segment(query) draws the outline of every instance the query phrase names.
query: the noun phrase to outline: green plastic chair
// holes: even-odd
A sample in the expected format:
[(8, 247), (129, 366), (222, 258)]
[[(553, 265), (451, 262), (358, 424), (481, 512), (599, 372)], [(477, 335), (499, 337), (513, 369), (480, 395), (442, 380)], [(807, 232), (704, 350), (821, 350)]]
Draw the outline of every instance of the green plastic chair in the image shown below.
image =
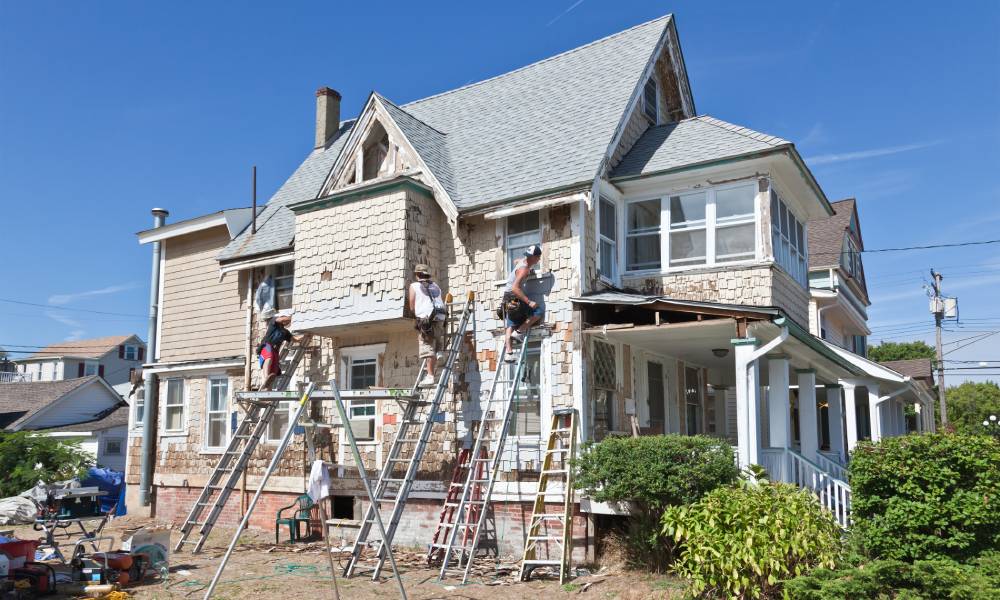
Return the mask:
[[(311, 513), (314, 503), (308, 494), (303, 494), (298, 497), (294, 503), (279, 510), (275, 522), (275, 543), (279, 544), (279, 530), (282, 525), (289, 526), (290, 542), (294, 543), (301, 540), (299, 523), (305, 523), (307, 537), (312, 536), (311, 523)], [(282, 517), (284, 511), (295, 509), (293, 515), (289, 517)]]

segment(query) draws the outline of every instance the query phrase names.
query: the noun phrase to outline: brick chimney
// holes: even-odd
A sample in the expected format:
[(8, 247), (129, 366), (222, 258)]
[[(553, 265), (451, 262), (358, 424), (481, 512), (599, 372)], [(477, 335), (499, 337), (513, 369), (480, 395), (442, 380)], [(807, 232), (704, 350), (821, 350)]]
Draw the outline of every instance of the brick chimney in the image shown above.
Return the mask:
[(339, 130), (341, 94), (328, 87), (321, 87), (316, 92), (316, 117), (315, 148), (323, 148), (326, 142)]

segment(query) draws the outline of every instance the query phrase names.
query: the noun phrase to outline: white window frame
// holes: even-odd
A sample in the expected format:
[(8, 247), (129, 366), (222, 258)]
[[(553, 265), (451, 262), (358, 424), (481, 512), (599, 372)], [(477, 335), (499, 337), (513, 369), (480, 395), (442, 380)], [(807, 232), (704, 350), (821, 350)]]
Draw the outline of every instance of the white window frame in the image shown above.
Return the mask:
[[(145, 397), (144, 399), (145, 390), (144, 386), (138, 386), (133, 397), (132, 406), (132, 429), (141, 429), (143, 424), (143, 415), (139, 412), (145, 410)], [(139, 397), (141, 393), (142, 398)]]
[[(541, 245), (542, 241), (543, 217), (541, 210), (537, 210), (510, 216), (504, 219), (504, 251), (505, 271), (508, 275), (512, 270), (514, 264), (524, 255), (512, 255), (511, 251), (515, 249), (525, 249), (533, 245)], [(534, 230), (526, 230), (520, 233), (514, 234), (510, 234), (510, 219), (514, 217), (521, 217), (531, 212), (537, 213), (538, 219), (538, 228)], [(520, 239), (515, 247), (511, 245), (511, 235), (522, 237), (533, 236), (530, 241), (526, 243)], [(534, 266), (533, 271), (537, 272), (541, 272), (541, 261)]]
[[(202, 450), (206, 452), (223, 452), (230, 442), (230, 391), (229, 378), (223, 374), (218, 375), (209, 375), (206, 379), (206, 386), (203, 439)], [(210, 427), (213, 415), (222, 415), (223, 431), (223, 439), (219, 445), (210, 445), (209, 441)], [(220, 382), (225, 383), (225, 401), (222, 409), (213, 411), (211, 407), (212, 395), (215, 384)]]
[[(138, 346), (130, 344), (125, 344), (123, 354), (123, 359), (127, 361), (138, 361)], [(129, 356), (131, 350), (131, 357)]]
[[(353, 363), (360, 360), (374, 360), (375, 370), (375, 381), (377, 385), (381, 377), (381, 367), (378, 360), (379, 355), (385, 353), (386, 343), (347, 347), (340, 349), (341, 359), (341, 380), (345, 386), (350, 386)], [(366, 400), (349, 400), (347, 408), (349, 420), (359, 420), (364, 419), (372, 421), (372, 438), (359, 439), (359, 442), (375, 443), (378, 439), (377, 420), (379, 412), (377, 402), (373, 399)], [(370, 408), (371, 414), (355, 415), (355, 409), (362, 409), (367, 412)]]
[[(624, 276), (632, 276), (658, 273), (663, 274), (718, 267), (732, 267), (751, 264), (762, 260), (761, 204), (755, 180), (744, 180), (728, 184), (695, 188), (688, 187), (655, 194), (639, 196), (626, 200), (621, 227), (623, 237), (622, 270)], [(627, 239), (639, 235), (651, 235), (650, 230), (630, 235), (627, 226), (628, 209), (631, 204), (658, 200), (660, 203), (660, 223), (658, 232), (660, 244), (660, 268), (629, 269), (628, 245)], [(754, 231), (754, 245), (753, 256), (740, 260), (718, 262), (716, 254), (716, 233), (718, 229), (752, 223)], [(671, 266), (670, 237), (671, 232), (695, 231), (704, 228), (706, 239), (705, 245), (706, 255), (705, 262)], [(716, 217), (716, 192), (742, 187), (752, 189), (754, 198), (753, 216), (727, 220), (720, 224)], [(706, 194), (705, 219), (691, 222), (690, 227), (672, 227), (670, 221), (671, 209), (670, 205), (672, 197), (684, 196), (694, 194)]]
[[(290, 425), (292, 417), (294, 414), (294, 406), (298, 403), (295, 401), (281, 401), (276, 408), (275, 413), (276, 417), (277, 413), (283, 411), (287, 413), (287, 421)], [(287, 428), (283, 428), (276, 437), (271, 437), (271, 428), (269, 424), (265, 432), (264, 441), (269, 444), (278, 444), (287, 432)], [(272, 417), (271, 423), (275, 422)]]
[[(187, 426), (187, 403), (188, 387), (185, 378), (176, 377), (165, 379), (166, 388), (163, 405), (163, 433), (170, 434), (185, 433)], [(178, 405), (169, 403), (170, 397), (170, 383), (177, 381), (181, 387), (181, 401), (179, 405), (181, 410), (180, 428), (174, 429), (167, 429), (169, 409)]]
[[(775, 263), (805, 289), (808, 289), (808, 235), (806, 222), (797, 215), (772, 185), (768, 200), (771, 208), (771, 222), (769, 227), (772, 243), (772, 254)], [(786, 214), (792, 216), (792, 222), (788, 224), (788, 234), (783, 233), (781, 226), (780, 214)], [(775, 214), (774, 207), (779, 207), (779, 212)]]
[[(597, 248), (598, 252), (597, 266), (600, 277), (610, 283), (617, 283), (620, 272), (621, 253), (620, 248), (622, 226), (620, 204), (606, 194), (602, 193), (598, 195), (596, 229), (598, 244)], [(614, 212), (614, 231), (615, 239), (607, 238), (602, 231), (602, 219), (606, 210)], [(605, 273), (602, 268), (604, 257), (604, 245), (609, 245), (613, 250), (613, 255), (611, 261), (611, 273)]]
[[(538, 381), (531, 384), (537, 388), (538, 414), (538, 433), (528, 433), (520, 434), (516, 433), (517, 425), (516, 420), (519, 413), (516, 406), (511, 406), (511, 421), (507, 439), (516, 438), (520, 440), (530, 440), (539, 441), (547, 428), (543, 419), (545, 414), (546, 398), (545, 363), (543, 358), (546, 354), (546, 344), (544, 339), (536, 341), (528, 342), (529, 348), (525, 357), (526, 362), (532, 356), (537, 356), (538, 364)], [(516, 364), (505, 365), (511, 374), (516, 368)], [(532, 348), (537, 343), (537, 352)], [(527, 386), (523, 385), (518, 388), (523, 390)]]
[[(660, 123), (659, 107), (660, 93), (659, 86), (655, 76), (651, 74), (650, 76), (643, 84), (641, 95), (642, 100), (639, 107), (645, 117), (651, 121), (654, 126)], [(652, 117), (647, 111), (649, 104), (646, 95), (646, 89), (651, 81), (654, 85), (655, 97)]]
[[(110, 437), (102, 439), (103, 447), (103, 454), (107, 456), (124, 456), (125, 443), (124, 439), (120, 437)], [(119, 448), (118, 452), (109, 452), (108, 445), (113, 442), (117, 442), (119, 444)]]

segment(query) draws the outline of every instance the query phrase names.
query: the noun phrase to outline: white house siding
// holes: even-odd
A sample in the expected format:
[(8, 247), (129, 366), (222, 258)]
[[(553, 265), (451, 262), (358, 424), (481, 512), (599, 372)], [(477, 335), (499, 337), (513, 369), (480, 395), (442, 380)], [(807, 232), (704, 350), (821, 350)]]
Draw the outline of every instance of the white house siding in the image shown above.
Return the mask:
[[(127, 445), (127, 426), (121, 426), (106, 429), (95, 432), (97, 440), (97, 464), (116, 471), (125, 472)], [(120, 440), (121, 453), (114, 455), (106, 453), (108, 440)]]
[(239, 283), (245, 279), (231, 274), (220, 280), (219, 265), (215, 258), (219, 252), (231, 239), (225, 225), (166, 240), (163, 279), (159, 360), (165, 362), (242, 356), (245, 352), (246, 318), (244, 300), (246, 296)]

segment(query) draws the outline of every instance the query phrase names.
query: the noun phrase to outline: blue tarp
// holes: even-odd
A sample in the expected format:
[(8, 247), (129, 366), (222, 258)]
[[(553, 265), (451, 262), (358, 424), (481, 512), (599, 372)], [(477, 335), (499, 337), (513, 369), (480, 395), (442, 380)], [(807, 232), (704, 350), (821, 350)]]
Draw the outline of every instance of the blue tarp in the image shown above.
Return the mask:
[(126, 514), (124, 473), (104, 468), (93, 467), (88, 470), (87, 476), (81, 482), (82, 487), (97, 487), (108, 494), (99, 498), (101, 510), (105, 513), (109, 511), (117, 504), (114, 516), (121, 516)]

